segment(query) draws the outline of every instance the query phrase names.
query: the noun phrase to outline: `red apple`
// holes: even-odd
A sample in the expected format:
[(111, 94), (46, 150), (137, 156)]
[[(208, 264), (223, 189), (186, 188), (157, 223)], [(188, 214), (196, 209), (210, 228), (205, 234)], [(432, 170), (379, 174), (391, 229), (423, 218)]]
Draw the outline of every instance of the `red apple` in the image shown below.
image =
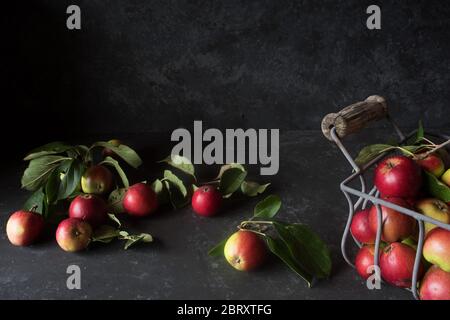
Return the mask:
[[(396, 242), (391, 244), (382, 250), (380, 258), (381, 277), (387, 282), (398, 287), (406, 288), (411, 287), (416, 251), (406, 244)], [(420, 264), (418, 278), (420, 279), (423, 273), (424, 269), (422, 262)]]
[(250, 231), (238, 231), (229, 237), (229, 238), (226, 242), (224, 249), (224, 254), (227, 261), (236, 269), (242, 271), (247, 271), (255, 269), (263, 263), (267, 254), (267, 249), (265, 244), (261, 238), (256, 234)]
[(158, 202), (156, 194), (150, 186), (144, 183), (138, 183), (128, 188), (123, 200), (123, 206), (126, 212), (131, 215), (140, 217), (149, 215), (155, 212), (158, 206)]
[(89, 245), (92, 233), (92, 229), (90, 225), (86, 222), (80, 219), (76, 218), (69, 218), (60, 222), (56, 231), (56, 239), (59, 246), (65, 251), (70, 252), (74, 252), (86, 249)]
[(417, 156), (418, 160), (416, 160), (417, 164), (418, 164), (425, 170), (429, 172), (437, 177), (441, 177), (445, 170), (445, 168), (444, 163), (440, 157), (434, 154), (427, 155), (424, 159), (420, 154), (418, 155)]
[(44, 219), (40, 214), (29, 211), (21, 210), (14, 213), (9, 217), (6, 228), (7, 235), (9, 240), (13, 245), (20, 246), (26, 246), (30, 245), (36, 241), (40, 236), (44, 228)]
[(450, 300), (450, 273), (444, 271), (436, 266), (432, 266), (427, 272), (421, 282), (420, 285), (419, 295), (421, 300)]
[(367, 244), (371, 244), (375, 242), (376, 234), (370, 227), (369, 222), (369, 213), (370, 209), (367, 209), (360, 211), (355, 214), (352, 220), (351, 227), (351, 232), (355, 239), (362, 243)]
[(95, 194), (100, 195), (108, 193), (112, 189), (114, 182), (113, 176), (110, 170), (105, 167), (101, 165), (96, 165), (89, 167), (83, 175), (81, 179), (81, 185), (83, 193), (91, 194)]
[(213, 186), (206, 185), (199, 188), (193, 194), (191, 202), (193, 210), (198, 214), (202, 216), (211, 216), (215, 215), (218, 211), (220, 207), (222, 201), (222, 197), (219, 191)]
[[(117, 154), (109, 148), (104, 148), (102, 152), (103, 157), (105, 157), (109, 156), (113, 158), (117, 158)], [(111, 139), (113, 140), (109, 140), (108, 143), (115, 147), (119, 147), (122, 143), (120, 140), (116, 139)]]
[(105, 201), (101, 198), (95, 195), (89, 194), (85, 195), (80, 195), (75, 198), (71, 203), (69, 209), (69, 218), (79, 218), (86, 221), (94, 228), (106, 222), (107, 218), (107, 205)]
[(450, 272), (450, 231), (440, 228), (435, 228), (428, 233), (425, 239), (423, 250), (423, 254), (426, 260), (431, 263), (436, 265), (440, 268), (446, 272)]
[[(369, 273), (369, 267), (372, 267), (374, 264), (374, 255), (375, 249), (374, 245), (368, 245), (360, 248), (357, 255), (356, 254), (355, 262), (355, 266), (358, 273), (363, 279), (367, 279), (372, 273)], [(380, 251), (381, 253), (381, 249), (380, 247)], [(373, 269), (372, 272), (374, 271)]]
[(375, 185), (382, 195), (390, 197), (411, 198), (415, 197), (419, 193), (422, 183), (421, 168), (411, 159), (404, 156), (395, 156), (382, 160), (375, 169), (374, 181)]
[[(415, 231), (416, 221), (411, 217), (401, 213), (393, 209), (383, 206), (381, 206), (382, 214), (382, 240), (388, 242), (394, 242), (410, 237)], [(378, 224), (377, 221), (377, 210), (375, 205), (370, 209), (369, 216), (369, 224), (372, 231), (376, 234)], [(400, 198), (385, 198), (385, 200), (406, 208), (409, 208), (409, 204), (404, 200)]]

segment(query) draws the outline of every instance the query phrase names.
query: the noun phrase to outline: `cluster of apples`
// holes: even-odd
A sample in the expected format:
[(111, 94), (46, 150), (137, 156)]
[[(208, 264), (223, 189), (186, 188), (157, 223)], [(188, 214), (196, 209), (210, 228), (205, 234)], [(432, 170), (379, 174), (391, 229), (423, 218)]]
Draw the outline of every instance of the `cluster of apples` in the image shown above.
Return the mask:
[[(450, 170), (445, 171), (443, 160), (436, 154), (431, 154), (424, 157), (419, 156), (416, 160), (405, 156), (395, 156), (384, 159), (377, 166), (374, 173), (374, 183), (383, 199), (399, 206), (414, 210), (444, 223), (450, 223), (450, 212), (448, 204), (438, 199), (426, 197), (422, 182), (422, 170), (426, 170), (450, 186)], [(381, 276), (386, 282), (395, 286), (406, 288), (411, 287), (413, 271), (417, 247), (418, 227), (417, 222), (414, 218), (387, 207), (381, 205), (382, 217), (382, 247), (380, 251), (379, 262)], [(450, 300), (450, 232), (431, 223), (425, 223), (425, 237), (423, 252), (424, 261), (420, 263), (419, 274), (420, 285), (419, 290), (420, 298), (424, 300)], [(374, 245), (378, 224), (376, 206), (372, 207), (358, 212), (354, 215), (351, 225), (351, 232), (354, 238), (363, 244), (356, 257), (355, 264), (357, 272), (366, 280), (373, 272), (374, 256)]]
[[(110, 170), (102, 165), (93, 165), (87, 169), (81, 178), (79, 188), (83, 192), (71, 201), (68, 211), (68, 217), (60, 222), (56, 230), (56, 240), (58, 244), (64, 251), (73, 252), (79, 251), (87, 248), (96, 229), (107, 222), (109, 209), (107, 197), (114, 187), (114, 177)], [(45, 229), (46, 222), (41, 214), (32, 211), (19, 210), (9, 217), (6, 228), (8, 239), (15, 246), (28, 246), (39, 240)], [(138, 183), (128, 188), (123, 198), (123, 207), (125, 212), (132, 216), (141, 217), (152, 214), (158, 207), (157, 195), (150, 186), (144, 183)], [(104, 149), (104, 155), (114, 156), (110, 149)]]

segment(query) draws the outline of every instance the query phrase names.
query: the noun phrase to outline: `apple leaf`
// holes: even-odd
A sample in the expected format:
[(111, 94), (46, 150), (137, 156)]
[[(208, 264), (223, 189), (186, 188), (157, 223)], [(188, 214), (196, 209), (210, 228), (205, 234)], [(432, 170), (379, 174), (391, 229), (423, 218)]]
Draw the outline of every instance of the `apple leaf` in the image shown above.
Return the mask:
[(193, 165), (189, 159), (185, 157), (179, 155), (173, 154), (174, 155), (170, 155), (166, 158), (158, 162), (164, 162), (173, 167), (180, 170), (185, 173), (191, 176), (196, 180), (195, 173), (195, 169)]
[(151, 187), (155, 193), (156, 193), (158, 198), (158, 202), (160, 205), (165, 204), (170, 200), (169, 197), (169, 193), (162, 181), (159, 179), (155, 179), (153, 183), (152, 182)]
[(355, 160), (356, 164), (359, 166), (361, 166), (367, 163), (375, 158), (381, 153), (389, 150), (395, 148), (395, 146), (387, 144), (375, 144), (364, 147), (359, 153), (359, 154)]
[(182, 180), (177, 177), (172, 171), (168, 170), (164, 170), (164, 177), (163, 181), (167, 181), (171, 183), (170, 184), (178, 189), (181, 193), (183, 197), (186, 197), (187, 195), (187, 190)]
[[(84, 165), (80, 161), (75, 159), (76, 160), (68, 160), (66, 164), (63, 163), (58, 169), (60, 173), (60, 182), (58, 191), (57, 200), (67, 199), (69, 197), (76, 191), (80, 184), (81, 177), (85, 169)], [(61, 177), (61, 173), (63, 173), (62, 179)]]
[(120, 239), (127, 240), (124, 246), (125, 251), (126, 250), (133, 245), (134, 245), (139, 242), (148, 243), (153, 242), (153, 238), (150, 234), (146, 233), (139, 233), (141, 234), (133, 235), (128, 235), (124, 236), (120, 235), (119, 238)]
[(291, 255), (298, 263), (300, 265), (311, 274), (319, 279), (328, 277), (331, 272), (331, 266), (332, 264), (329, 250), (326, 244), (307, 226), (303, 224), (287, 224), (275, 221), (273, 224), (278, 234), (290, 251)]
[(74, 148), (74, 147), (69, 145), (62, 142), (53, 142), (46, 144), (35, 149), (30, 152), (24, 159), (26, 161), (35, 159), (46, 155), (50, 155), (62, 153)]
[(24, 172), (21, 181), (22, 188), (26, 189), (30, 191), (34, 191), (38, 189), (46, 183), (47, 179), (52, 173), (59, 165), (61, 161), (67, 160), (72, 158), (63, 157), (56, 155), (49, 155), (36, 158), (30, 161), (28, 166)]
[(219, 186), (220, 191), (224, 197), (228, 197), (232, 195), (236, 190), (238, 190), (246, 177), (247, 173), (246, 171), (243, 171), (239, 168), (231, 168), (224, 171), (220, 179)]
[(118, 227), (120, 228), (122, 225), (120, 221), (116, 216), (115, 214), (109, 213), (108, 214), (109, 219), (110, 219), (117, 224)]
[(215, 179), (216, 180), (222, 179), (221, 178), (223, 174), (223, 173), (229, 169), (233, 168), (237, 168), (241, 170), (242, 171), (246, 172), (246, 170), (244, 166), (242, 164), (238, 163), (229, 163), (231, 164), (226, 164), (222, 166), (221, 167), (219, 173)]
[(218, 244), (209, 250), (208, 253), (209, 256), (216, 257), (224, 254), (224, 248), (226, 243), (228, 239), (224, 239)]
[(241, 191), (246, 195), (252, 197), (256, 196), (259, 194), (263, 193), (270, 184), (270, 183), (265, 184), (261, 185), (256, 182), (248, 181), (243, 181), (241, 185)]
[(124, 213), (123, 203), (123, 199), (127, 190), (127, 188), (118, 188), (111, 192), (108, 199), (108, 204), (109, 210), (114, 214)]
[(108, 156), (99, 164), (105, 164), (114, 167), (121, 179), (124, 187), (127, 188), (129, 187), (129, 182), (127, 177), (125, 173), (121, 167), (118, 161), (109, 156)]
[(428, 191), (432, 196), (441, 200), (447, 203), (450, 202), (450, 188), (439, 180), (439, 179), (432, 174), (424, 170), (425, 180), (425, 185)]
[(278, 212), (281, 206), (281, 199), (276, 195), (270, 195), (258, 203), (255, 207), (254, 212), (254, 218), (272, 219)]
[(102, 147), (111, 149), (112, 151), (120, 157), (131, 166), (134, 168), (138, 168), (142, 163), (142, 161), (138, 154), (131, 148), (127, 145), (121, 144), (118, 146), (108, 142), (101, 141), (94, 143), (91, 147), (91, 149), (95, 147)]
[(270, 251), (286, 264), (289, 268), (306, 281), (309, 287), (311, 287), (314, 276), (311, 274), (301, 266), (299, 265), (295, 259), (291, 254), (291, 252), (283, 240), (277, 238), (273, 238), (267, 235), (264, 237), (268, 247)]
[(29, 211), (34, 208), (34, 211), (44, 216), (46, 215), (45, 212), (46, 205), (45, 200), (46, 197), (42, 187), (40, 188), (34, 192), (32, 194), (28, 199), (23, 206), (23, 209)]
[(96, 242), (109, 243), (116, 238), (118, 238), (120, 234), (119, 235), (119, 230), (109, 225), (102, 225), (95, 230), (93, 235), (91, 239), (91, 241)]

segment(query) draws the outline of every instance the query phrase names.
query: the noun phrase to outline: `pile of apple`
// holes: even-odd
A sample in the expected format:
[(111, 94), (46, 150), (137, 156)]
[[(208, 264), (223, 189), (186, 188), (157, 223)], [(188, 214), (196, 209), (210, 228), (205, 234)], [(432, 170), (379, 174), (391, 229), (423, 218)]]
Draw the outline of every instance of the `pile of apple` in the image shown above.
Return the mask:
[[(445, 170), (444, 161), (436, 154), (427, 154), (426, 157), (418, 157), (413, 159), (402, 155), (386, 158), (379, 163), (374, 172), (374, 183), (380, 193), (381, 198), (396, 205), (413, 210), (444, 223), (450, 223), (450, 212), (448, 204), (438, 199), (429, 197), (423, 187), (423, 174), (432, 174), (450, 187), (450, 169)], [(418, 229), (417, 221), (413, 218), (388, 207), (381, 206), (382, 216), (382, 223), (381, 236), (382, 244), (379, 254), (379, 265), (382, 279), (386, 282), (397, 287), (407, 288), (411, 287), (417, 245)], [(419, 274), (419, 297), (424, 300), (450, 300), (450, 231), (425, 222), (425, 237), (423, 249), (423, 260), (420, 265)], [(358, 212), (354, 215), (351, 225), (351, 233), (356, 240), (363, 244), (356, 257), (355, 264), (357, 271), (362, 278), (367, 279), (373, 271), (374, 257), (374, 246), (378, 224), (376, 206)]]
[[(96, 230), (106, 225), (110, 219), (109, 215), (110, 209), (107, 199), (109, 194), (113, 191), (116, 184), (112, 172), (104, 165), (99, 164), (88, 167), (81, 177), (77, 188), (78, 195), (71, 199), (67, 217), (58, 224), (55, 235), (58, 244), (64, 251), (74, 252), (86, 249), (95, 235)], [(41, 238), (49, 222), (33, 208), (30, 210), (20, 210), (14, 213), (9, 217), (6, 228), (7, 236), (12, 244), (18, 246), (29, 246)], [(147, 216), (155, 212), (158, 206), (157, 195), (150, 186), (144, 183), (138, 183), (127, 188), (122, 200), (122, 205), (125, 212), (131, 216), (140, 217)], [(115, 156), (113, 152), (106, 147), (103, 151), (105, 157)], [(137, 238), (144, 241), (151, 239), (148, 234), (142, 234)], [(133, 239), (125, 232), (121, 238), (128, 240)]]

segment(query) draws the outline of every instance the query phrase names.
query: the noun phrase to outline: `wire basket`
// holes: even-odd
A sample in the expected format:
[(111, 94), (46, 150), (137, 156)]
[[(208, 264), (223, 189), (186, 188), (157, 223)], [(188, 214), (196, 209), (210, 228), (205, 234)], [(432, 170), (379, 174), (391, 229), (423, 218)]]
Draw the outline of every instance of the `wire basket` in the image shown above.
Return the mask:
[[(409, 138), (416, 134), (417, 130), (405, 135), (403, 133), (388, 114), (385, 98), (378, 96), (370, 96), (364, 101), (358, 102), (347, 107), (336, 113), (325, 116), (322, 122), (322, 130), (326, 138), (335, 143), (341, 151), (353, 169), (353, 173), (340, 183), (340, 188), (348, 202), (349, 212), (341, 243), (342, 256), (349, 265), (355, 268), (347, 253), (347, 243), (350, 236), (359, 248), (363, 246), (355, 238), (351, 237), (350, 228), (355, 211), (366, 208), (370, 202), (377, 208), (377, 228), (374, 253), (374, 269), (377, 279), (381, 279), (379, 264), (379, 254), (382, 231), (382, 215), (381, 206), (387, 207), (414, 218), (418, 225), (418, 234), (417, 247), (411, 285), (410, 289), (415, 299), (419, 299), (418, 286), (418, 277), (422, 254), (424, 239), (424, 221), (450, 231), (450, 225), (429, 217), (410, 209), (405, 208), (380, 198), (380, 194), (374, 185), (368, 190), (364, 173), (375, 167), (379, 161), (394, 151), (384, 152), (363, 166), (359, 167), (344, 145), (341, 139), (362, 129), (371, 122), (384, 119), (390, 122), (399, 139), (400, 146)], [(427, 133), (428, 136), (449, 141), (449, 136), (433, 133)], [(349, 186), (359, 180), (359, 189)]]

